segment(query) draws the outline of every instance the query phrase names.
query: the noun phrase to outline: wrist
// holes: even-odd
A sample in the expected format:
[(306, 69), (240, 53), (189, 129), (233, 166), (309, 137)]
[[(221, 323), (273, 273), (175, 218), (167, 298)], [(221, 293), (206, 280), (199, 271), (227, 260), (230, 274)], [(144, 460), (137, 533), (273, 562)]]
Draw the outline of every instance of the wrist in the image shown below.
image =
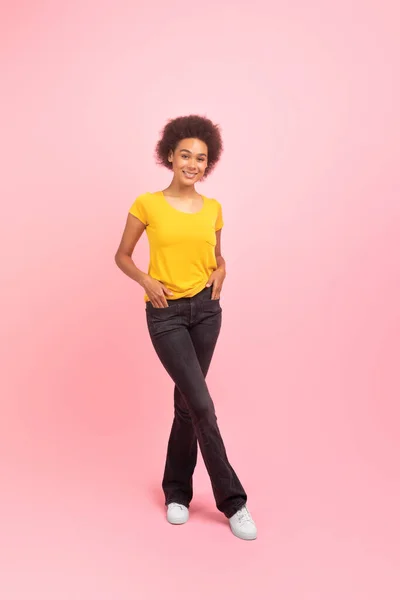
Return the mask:
[(216, 256), (217, 270), (221, 271), (225, 271), (226, 264), (224, 258), (220, 255)]
[(141, 273), (138, 278), (137, 280), (137, 284), (138, 282), (140, 286), (144, 287), (146, 283), (149, 278), (149, 275), (145, 273)]

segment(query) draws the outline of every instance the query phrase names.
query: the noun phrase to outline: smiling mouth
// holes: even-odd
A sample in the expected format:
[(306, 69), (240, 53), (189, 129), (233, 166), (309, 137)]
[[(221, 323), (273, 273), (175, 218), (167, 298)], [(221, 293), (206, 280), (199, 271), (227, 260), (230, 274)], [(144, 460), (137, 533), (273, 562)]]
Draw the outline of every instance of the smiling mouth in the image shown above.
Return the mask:
[(189, 173), (185, 171), (183, 171), (184, 176), (190, 179), (194, 179), (196, 177), (197, 173)]

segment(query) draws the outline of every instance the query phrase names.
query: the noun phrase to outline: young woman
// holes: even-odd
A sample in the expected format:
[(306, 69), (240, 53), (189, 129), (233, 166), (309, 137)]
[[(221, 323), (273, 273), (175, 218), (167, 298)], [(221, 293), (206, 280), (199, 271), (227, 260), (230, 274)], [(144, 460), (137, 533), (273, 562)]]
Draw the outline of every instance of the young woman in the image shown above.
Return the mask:
[[(225, 276), (225, 262), (221, 253), (221, 231), (223, 224), (221, 206), (216, 200), (200, 195), (195, 188), (196, 183), (204, 179), (212, 172), (222, 153), (222, 143), (219, 127), (206, 118), (192, 115), (167, 122), (156, 148), (157, 162), (173, 171), (173, 178), (166, 190), (140, 195), (130, 209), (120, 245), (115, 257), (117, 265), (124, 273), (142, 286), (145, 292), (147, 324), (152, 343), (161, 362), (175, 384), (174, 395), (174, 418), (170, 435), (162, 484), (167, 508), (167, 520), (173, 524), (183, 524), (189, 519), (189, 507), (193, 494), (193, 475), (196, 464), (198, 443), (209, 475), (217, 507), (228, 518), (232, 532), (242, 539), (251, 540), (257, 537), (256, 526), (246, 506), (247, 496), (235, 472), (229, 462), (217, 421), (214, 405), (205, 380), (221, 328), (221, 316), (220, 296)], [(149, 239), (150, 253), (149, 273), (138, 270), (131, 257), (139, 239), (145, 230)]]

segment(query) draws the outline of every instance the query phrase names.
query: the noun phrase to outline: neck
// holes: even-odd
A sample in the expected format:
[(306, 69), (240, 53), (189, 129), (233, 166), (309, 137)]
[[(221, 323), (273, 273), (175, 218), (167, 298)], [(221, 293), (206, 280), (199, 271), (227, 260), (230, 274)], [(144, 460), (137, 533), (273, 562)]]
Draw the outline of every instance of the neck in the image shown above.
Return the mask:
[(164, 190), (172, 195), (170, 196), (185, 197), (192, 196), (197, 194), (196, 190), (194, 185), (183, 185), (178, 181), (174, 177), (169, 186)]

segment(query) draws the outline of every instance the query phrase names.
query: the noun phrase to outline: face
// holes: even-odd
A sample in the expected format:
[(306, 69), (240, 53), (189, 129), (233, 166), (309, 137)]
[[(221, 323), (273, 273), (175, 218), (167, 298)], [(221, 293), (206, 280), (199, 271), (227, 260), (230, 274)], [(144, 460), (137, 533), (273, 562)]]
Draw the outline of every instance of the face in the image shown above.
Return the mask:
[(174, 152), (171, 151), (168, 159), (172, 164), (175, 178), (183, 185), (192, 186), (203, 177), (207, 166), (208, 151), (207, 146), (203, 141), (195, 138), (188, 138), (180, 141)]

